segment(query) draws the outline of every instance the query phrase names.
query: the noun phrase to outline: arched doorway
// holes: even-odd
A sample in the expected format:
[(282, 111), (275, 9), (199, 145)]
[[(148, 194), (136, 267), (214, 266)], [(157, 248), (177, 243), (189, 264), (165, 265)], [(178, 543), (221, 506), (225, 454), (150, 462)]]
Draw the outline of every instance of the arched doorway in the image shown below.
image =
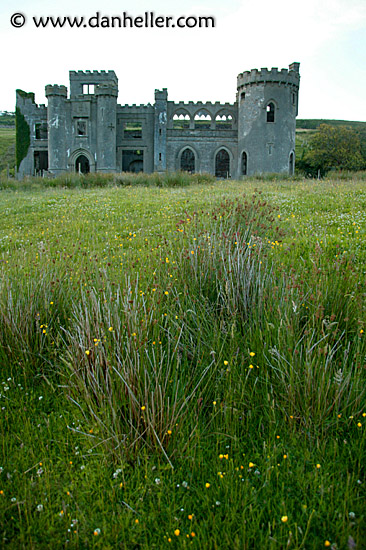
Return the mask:
[(247, 154), (248, 153), (244, 152), (242, 154), (242, 159), (241, 174), (243, 175), (247, 175)]
[(180, 162), (180, 169), (191, 174), (195, 172), (195, 156), (192, 150), (188, 148), (187, 148), (182, 152)]
[(222, 149), (217, 152), (215, 160), (215, 177), (226, 179), (230, 176), (230, 158), (229, 153), (224, 149)]
[(79, 173), (86, 174), (90, 172), (90, 164), (88, 159), (85, 155), (81, 154), (77, 158), (75, 162), (75, 171)]

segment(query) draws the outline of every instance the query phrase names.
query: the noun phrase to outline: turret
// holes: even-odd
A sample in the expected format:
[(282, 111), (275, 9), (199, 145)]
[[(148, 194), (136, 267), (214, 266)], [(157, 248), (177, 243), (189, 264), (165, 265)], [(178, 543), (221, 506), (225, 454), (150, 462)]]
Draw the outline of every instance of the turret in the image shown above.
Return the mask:
[(118, 89), (116, 85), (107, 83), (96, 86), (95, 94), (97, 101), (97, 170), (101, 172), (108, 172), (116, 170), (116, 116)]
[(94, 94), (95, 92), (96, 86), (108, 83), (118, 87), (118, 78), (113, 70), (107, 71), (88, 70), (86, 71), (69, 71), (70, 87), (70, 98), (72, 99), (77, 96)]
[(48, 132), (49, 170), (56, 175), (67, 170), (67, 159), (66, 152), (67, 148), (66, 123), (66, 114), (67, 88), (62, 85), (47, 85), (45, 91), (46, 96), (48, 100)]
[(298, 110), (299, 70), (299, 63), (292, 63), (289, 68), (280, 70), (276, 68), (247, 71), (238, 75), (237, 81), (239, 118), (238, 123), (238, 175), (243, 175), (266, 172), (283, 173), (293, 173), (294, 168), (296, 117)]
[(167, 167), (166, 149), (167, 143), (167, 100), (168, 96), (166, 88), (159, 90), (155, 90), (155, 113), (154, 136), (154, 171), (161, 172), (166, 171)]

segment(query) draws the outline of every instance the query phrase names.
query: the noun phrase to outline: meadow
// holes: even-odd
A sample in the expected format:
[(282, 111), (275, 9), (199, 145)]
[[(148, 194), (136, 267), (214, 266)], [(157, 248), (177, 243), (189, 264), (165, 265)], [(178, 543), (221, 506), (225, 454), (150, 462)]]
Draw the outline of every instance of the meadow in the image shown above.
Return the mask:
[(201, 549), (361, 549), (366, 547), (366, 435), (365, 267), (366, 263), (366, 174), (335, 174), (323, 180), (249, 178), (239, 182), (178, 176), (69, 177), (59, 180), (0, 181), (0, 519), (0, 545), (13, 549), (73, 548), (128, 549), (196, 548)]

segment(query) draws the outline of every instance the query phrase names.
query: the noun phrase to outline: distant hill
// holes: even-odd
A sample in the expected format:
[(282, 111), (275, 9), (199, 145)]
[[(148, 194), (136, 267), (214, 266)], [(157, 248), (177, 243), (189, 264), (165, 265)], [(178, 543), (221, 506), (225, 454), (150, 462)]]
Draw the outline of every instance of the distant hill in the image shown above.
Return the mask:
[(317, 119), (296, 119), (296, 139), (295, 154), (297, 159), (301, 158), (308, 145), (310, 138), (314, 135), (321, 124), (327, 124), (334, 127), (341, 126), (345, 126), (352, 129), (358, 134), (361, 144), (361, 152), (366, 163), (366, 122), (341, 120)]
[(15, 113), (6, 111), (0, 111), (0, 127), (15, 127)]
[(299, 130), (303, 129), (304, 130), (315, 130), (322, 124), (327, 124), (333, 126), (346, 126), (356, 131), (362, 130), (366, 130), (366, 122), (355, 121), (320, 119), (296, 119), (296, 129)]

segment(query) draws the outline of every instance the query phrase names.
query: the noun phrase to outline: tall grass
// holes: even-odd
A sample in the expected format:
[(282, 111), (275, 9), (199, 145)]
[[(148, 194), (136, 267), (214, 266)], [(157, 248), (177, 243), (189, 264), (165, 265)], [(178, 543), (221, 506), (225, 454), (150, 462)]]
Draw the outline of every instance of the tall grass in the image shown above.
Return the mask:
[[(101, 190), (86, 196), (76, 193), (74, 210), (83, 212), (84, 230), (76, 219), (64, 226), (65, 201), (54, 233), (45, 236), (45, 223), (19, 236), (15, 230), (2, 252), (0, 295), (0, 357), (7, 370), (1, 387), (5, 413), (1, 420), (3, 459), (10, 477), (2, 479), (6, 495), (2, 502), (7, 530), (6, 539), (32, 547), (45, 547), (44, 534), (52, 529), (58, 546), (83, 547), (117, 545), (130, 549), (175, 546), (258, 548), (322, 548), (327, 541), (335, 550), (363, 540), (365, 515), (360, 502), (363, 489), (362, 462), (365, 450), (364, 419), (366, 413), (363, 275), (353, 253), (340, 253), (328, 236), (325, 243), (318, 235), (306, 249), (304, 229), (292, 226), (293, 198), (287, 214), (258, 190), (251, 196), (230, 192), (230, 186), (219, 192), (210, 206), (205, 205), (206, 188), (198, 188), (199, 198), (182, 194), (168, 211), (163, 190), (159, 214), (149, 188), (144, 196), (124, 196)], [(138, 219), (121, 224), (125, 210), (145, 199), (150, 201)], [(18, 523), (10, 498), (18, 486)], [(277, 201), (287, 199), (286, 182), (280, 184)], [(11, 456), (17, 456), (19, 474), (10, 470)], [(357, 233), (352, 234), (355, 252), (362, 256)], [(18, 417), (17, 439), (7, 437)], [(50, 508), (42, 524), (39, 503)], [(291, 243), (296, 229), (301, 234), (294, 247)], [(25, 265), (16, 278), (21, 260)]]

